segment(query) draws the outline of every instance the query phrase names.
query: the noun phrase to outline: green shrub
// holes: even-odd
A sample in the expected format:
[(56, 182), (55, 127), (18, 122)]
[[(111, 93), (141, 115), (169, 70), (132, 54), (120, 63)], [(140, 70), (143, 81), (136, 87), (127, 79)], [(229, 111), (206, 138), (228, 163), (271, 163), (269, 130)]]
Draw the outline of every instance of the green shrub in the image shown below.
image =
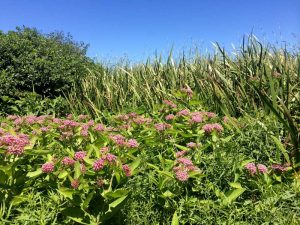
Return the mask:
[(71, 36), (56, 32), (45, 35), (39, 32), (37, 29), (24, 27), (20, 28), (17, 26), (16, 31), (0, 32), (0, 95), (16, 96), (25, 91), (33, 91), (44, 96), (57, 96), (70, 89), (71, 85), (75, 82), (79, 82), (80, 77), (84, 75), (86, 71), (86, 66), (93, 63), (86, 57), (87, 45), (74, 42)]
[(10, 114), (19, 115), (31, 115), (29, 114), (37, 115), (41, 115), (45, 114), (50, 115), (65, 115), (69, 113), (69, 108), (67, 102), (64, 98), (60, 96), (52, 98), (45, 97), (45, 98), (38, 94), (34, 92), (24, 92), (17, 97), (16, 98), (7, 96), (0, 96), (0, 109), (1, 107), (0, 115), (6, 115)]

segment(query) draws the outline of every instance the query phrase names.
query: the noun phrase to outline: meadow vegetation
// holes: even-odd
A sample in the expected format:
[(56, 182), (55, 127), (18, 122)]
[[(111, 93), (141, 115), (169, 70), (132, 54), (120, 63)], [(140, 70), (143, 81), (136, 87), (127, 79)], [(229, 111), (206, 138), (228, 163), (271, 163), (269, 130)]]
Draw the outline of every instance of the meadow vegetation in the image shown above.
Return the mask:
[(216, 43), (214, 54), (201, 55), (197, 53), (191, 57), (184, 55), (174, 59), (171, 53), (165, 61), (161, 56), (141, 64), (117, 64), (112, 67), (94, 62), (86, 56), (86, 45), (74, 42), (72, 38), (61, 33), (46, 35), (39, 33), (36, 29), (19, 28), (15, 31), (0, 34), (0, 108), (0, 224), (173, 224), (300, 224), (300, 125), (300, 58), (299, 49), (263, 44), (253, 35), (244, 38), (241, 46), (229, 54)]

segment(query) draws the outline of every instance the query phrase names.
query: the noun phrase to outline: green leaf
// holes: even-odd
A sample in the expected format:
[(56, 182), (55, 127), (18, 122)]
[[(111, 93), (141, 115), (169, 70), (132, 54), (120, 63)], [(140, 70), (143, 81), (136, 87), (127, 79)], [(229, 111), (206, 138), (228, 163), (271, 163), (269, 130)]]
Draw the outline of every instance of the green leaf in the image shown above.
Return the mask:
[(174, 178), (173, 173), (166, 171), (159, 171), (161, 170), (157, 171), (159, 173), (168, 177), (173, 178)]
[(41, 168), (37, 169), (37, 170), (32, 172), (28, 172), (26, 176), (31, 178), (36, 177), (42, 174), (43, 173)]
[(163, 197), (167, 198), (171, 198), (175, 196), (175, 194), (171, 192), (168, 190), (163, 193)]
[(124, 201), (127, 197), (127, 196), (128, 195), (124, 196), (121, 197), (109, 204), (109, 208), (107, 212), (105, 213), (109, 212), (112, 212), (112, 209), (116, 208), (116, 207)]
[(175, 144), (173, 145), (176, 146), (178, 149), (187, 151), (191, 150), (189, 148), (181, 145)]
[(14, 206), (16, 206), (27, 200), (27, 198), (25, 197), (20, 196), (16, 196), (12, 199), (11, 204)]
[(179, 219), (176, 211), (175, 211), (172, 218), (172, 222), (171, 225), (179, 225)]
[(279, 140), (279, 139), (274, 136), (271, 136), (271, 137), (275, 143), (278, 148), (282, 153), (283, 154), (286, 161), (287, 162), (290, 164), (290, 161), (289, 156), (287, 151)]
[(84, 212), (78, 207), (69, 207), (64, 209), (60, 212), (64, 215), (68, 217), (76, 222), (80, 223), (81, 224), (89, 224), (91, 223), (87, 223), (83, 222), (84, 218)]
[(237, 188), (239, 189), (231, 190), (225, 193), (225, 199), (223, 200), (223, 204), (227, 205), (231, 203), (245, 191), (247, 189), (241, 188)]
[(232, 182), (228, 184), (231, 186), (231, 187), (239, 189), (242, 188), (241, 184), (236, 182)]
[(58, 192), (62, 195), (67, 198), (73, 199), (73, 196), (74, 190), (64, 187), (59, 187), (58, 190)]
[(135, 171), (135, 170), (139, 165), (141, 161), (140, 157), (139, 159), (138, 157), (136, 160), (129, 164), (129, 166), (131, 170), (132, 174), (136, 174)]
[(129, 192), (129, 190), (125, 189), (121, 188), (123, 189), (118, 189), (113, 191), (105, 192), (103, 192), (103, 197), (108, 198), (119, 198), (125, 196), (127, 196)]
[(68, 174), (68, 172), (64, 170), (63, 171), (59, 173), (58, 178), (61, 179), (65, 178)]
[(29, 145), (24, 148), (25, 150), (29, 150), (33, 149), (34, 146), (38, 138), (38, 136), (33, 136), (35, 137), (31, 138), (30, 143), (30, 145)]
[(87, 197), (83, 203), (83, 208), (84, 210), (88, 208), (89, 204), (93, 197), (95, 193), (95, 192), (93, 189), (92, 192), (89, 193)]
[(75, 170), (74, 178), (77, 179), (80, 177), (81, 173), (81, 171), (80, 164), (77, 160), (74, 167), (76, 168), (74, 168)]

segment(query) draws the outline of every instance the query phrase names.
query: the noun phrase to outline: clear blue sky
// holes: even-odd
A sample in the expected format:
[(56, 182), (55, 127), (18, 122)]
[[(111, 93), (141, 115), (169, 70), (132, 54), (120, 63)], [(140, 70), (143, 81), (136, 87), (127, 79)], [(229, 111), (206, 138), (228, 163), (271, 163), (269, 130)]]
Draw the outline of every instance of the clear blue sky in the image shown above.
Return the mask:
[(0, 30), (7, 31), (23, 25), (37, 28), (43, 32), (48, 33), (55, 30), (70, 32), (76, 41), (83, 41), (90, 44), (88, 56), (114, 59), (126, 55), (132, 60), (144, 59), (156, 51), (166, 53), (173, 46), (177, 51), (195, 46), (205, 49), (211, 47), (211, 42), (217, 41), (226, 46), (239, 43), (243, 34), (249, 34), (252, 29), (259, 38), (269, 41), (286, 41), (293, 44), (299, 43), (300, 31), (300, 0), (218, 0), (104, 0), (0, 0)]

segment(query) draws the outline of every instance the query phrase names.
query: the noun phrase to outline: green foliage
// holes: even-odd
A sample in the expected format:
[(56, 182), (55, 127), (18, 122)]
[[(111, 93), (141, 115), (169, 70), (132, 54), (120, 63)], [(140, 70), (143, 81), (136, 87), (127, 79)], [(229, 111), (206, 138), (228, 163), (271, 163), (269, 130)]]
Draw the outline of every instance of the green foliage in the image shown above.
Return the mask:
[(53, 98), (44, 98), (40, 95), (36, 93), (24, 92), (17, 97), (1, 96), (0, 99), (0, 105), (1, 109), (0, 114), (4, 116), (9, 114), (16, 115), (44, 115), (42, 114), (50, 115), (59, 116), (68, 114), (69, 110), (69, 107), (67, 103), (66, 99), (60, 96)]
[(0, 96), (5, 95), (15, 97), (25, 91), (33, 91), (44, 96), (56, 96), (70, 89), (73, 83), (79, 82), (79, 80), (86, 72), (86, 67), (92, 62), (84, 55), (86, 54), (87, 46), (81, 43), (77, 43), (73, 41), (71, 36), (66, 36), (62, 33), (52, 33), (48, 35), (43, 35), (35, 29), (25, 27), (21, 28), (17, 27), (16, 31), (10, 31), (6, 33), (0, 32)]

